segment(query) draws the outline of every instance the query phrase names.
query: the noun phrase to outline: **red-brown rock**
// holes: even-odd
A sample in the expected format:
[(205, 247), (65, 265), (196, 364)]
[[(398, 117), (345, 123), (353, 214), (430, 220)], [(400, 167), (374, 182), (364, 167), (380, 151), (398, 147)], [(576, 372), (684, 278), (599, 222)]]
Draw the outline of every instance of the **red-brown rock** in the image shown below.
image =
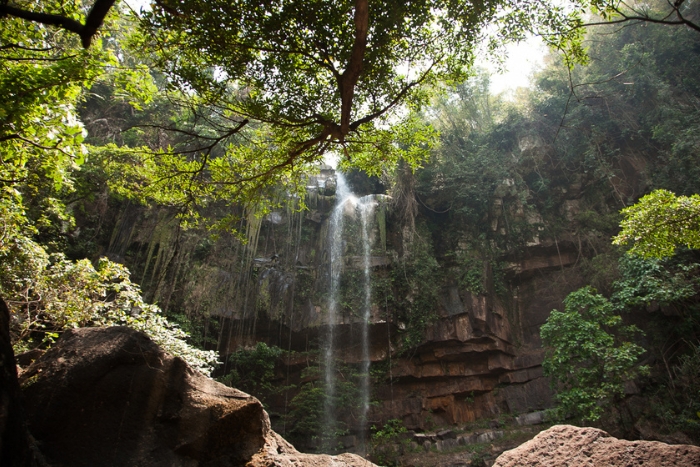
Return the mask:
[(688, 445), (671, 445), (654, 441), (630, 441), (617, 439), (602, 430), (588, 427), (582, 428), (566, 425), (558, 425), (540, 433), (533, 439), (514, 449), (505, 452), (498, 457), (493, 467), (623, 467), (642, 466), (665, 467), (700, 467), (700, 447)]

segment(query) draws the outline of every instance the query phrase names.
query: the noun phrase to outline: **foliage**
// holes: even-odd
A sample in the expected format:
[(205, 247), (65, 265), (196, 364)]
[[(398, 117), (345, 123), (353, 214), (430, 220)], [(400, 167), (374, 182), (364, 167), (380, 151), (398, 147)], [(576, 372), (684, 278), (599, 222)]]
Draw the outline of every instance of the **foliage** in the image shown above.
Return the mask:
[(422, 343), (428, 326), (434, 323), (437, 318), (436, 305), (442, 282), (440, 267), (434, 255), (430, 233), (424, 225), (419, 225), (412, 241), (408, 242), (404, 246), (405, 254), (400, 263), (393, 268), (391, 283), (393, 287), (392, 295), (386, 297), (393, 299), (393, 305), (400, 310), (396, 318), (401, 322), (402, 334), (402, 352), (411, 352)]
[(634, 205), (623, 209), (622, 213), (625, 217), (621, 223), (621, 231), (614, 240), (614, 244), (621, 244), (634, 243), (629, 251), (633, 254), (648, 258), (660, 258), (674, 255), (677, 247), (683, 245), (695, 249), (700, 248), (700, 195), (684, 196), (677, 196), (667, 190), (659, 189), (643, 197)]
[[(59, 27), (78, 36), (84, 48), (89, 48), (95, 35), (114, 4), (116, 0), (95, 0), (87, 15), (75, 8), (82, 6), (82, 2), (64, 2), (57, 4), (53, 2), (43, 2), (39, 5), (30, 5), (35, 8), (24, 9), (28, 6), (21, 2), (11, 4), (4, 2), (0, 7), (0, 17), (10, 16), (34, 22), (38, 25), (47, 25)], [(36, 6), (40, 6), (40, 10), (36, 11)]]
[[(684, 26), (695, 32), (700, 33), (700, 23), (697, 18), (698, 7), (696, 2), (683, 0), (679, 0), (672, 3), (656, 1), (646, 2), (620, 2), (608, 0), (584, 0), (575, 2), (598, 15), (604, 24), (631, 23), (641, 23), (645, 22), (675, 26)], [(593, 22), (591, 25), (601, 24)]]
[(693, 298), (698, 292), (699, 283), (697, 277), (700, 268), (700, 264), (689, 261), (664, 261), (653, 258), (647, 259), (632, 255), (624, 255), (618, 263), (622, 278), (614, 283), (615, 292), (610, 299), (621, 308), (638, 308), (658, 304), (664, 306), (679, 305)]
[(126, 325), (144, 332), (165, 350), (184, 359), (194, 368), (206, 374), (212, 371), (217, 362), (216, 352), (196, 349), (186, 342), (187, 334), (162, 316), (158, 307), (144, 302), (139, 287), (130, 280), (128, 271), (124, 266), (101, 258), (96, 269), (86, 258), (75, 262), (67, 260), (62, 254), (50, 255), (27, 235), (33, 231), (15, 203), (9, 203), (5, 200), (2, 220), (5, 230), (0, 249), (0, 292), (11, 308), (13, 341), (18, 348), (40, 345), (49, 346), (64, 329), (76, 327)]
[(588, 286), (567, 295), (564, 312), (553, 310), (547, 321), (541, 328), (541, 335), (547, 351), (543, 367), (546, 375), (550, 376), (559, 384), (557, 395), (559, 416), (576, 416), (585, 421), (596, 421), (611, 406), (616, 405), (624, 395), (624, 384), (648, 369), (638, 365), (638, 357), (644, 353), (644, 349), (636, 343), (627, 340), (640, 331), (635, 326), (623, 324), (621, 316), (615, 314), (615, 308), (611, 302)]
[[(551, 42), (578, 44), (578, 34), (565, 10), (547, 1), (495, 0), (475, 4), (436, 0), (409, 3), (323, 0), (304, 2), (289, 0), (267, 5), (249, 1), (217, 2), (193, 0), (176, 3), (157, 2), (138, 18), (140, 28), (129, 35), (127, 51), (163, 73), (159, 94), (173, 113), (138, 125), (140, 133), (158, 133), (157, 141), (136, 143), (133, 136), (106, 148), (117, 183), (122, 178), (127, 180), (123, 194), (135, 196), (134, 188), (145, 191), (145, 199), (175, 205), (187, 213), (188, 221), (197, 221), (198, 209), (216, 199), (266, 205), (274, 204), (278, 187), (294, 196), (304, 190), (303, 178), (327, 152), (339, 153), (342, 169), (359, 168), (374, 176), (391, 169), (401, 159), (415, 170), (437, 142), (437, 132), (418, 118), (415, 111), (425, 104), (437, 82), (462, 79), (472, 62), (475, 48), (492, 30), (491, 46), (522, 38), (525, 32), (542, 27), (562, 34), (547, 36)], [(232, 219), (223, 219), (219, 226), (233, 228)], [(119, 163), (123, 157), (132, 163)]]
[[(13, 197), (14, 202), (25, 202), (38, 228), (68, 221), (61, 197), (71, 189), (70, 174), (85, 160), (86, 151), (82, 144), (84, 136), (82, 124), (77, 120), (73, 105), (81, 94), (83, 87), (94, 81), (102, 71), (102, 66), (114, 63), (109, 55), (97, 49), (88, 52), (78, 49), (79, 45), (74, 41), (55, 35), (45, 27), (26, 28), (21, 20), (7, 18), (2, 20), (0, 31), (0, 93), (4, 96), (0, 104), (0, 157), (3, 161), (0, 171), (0, 178), (5, 189), (4, 197), (13, 189), (22, 193), (25, 197)], [(78, 5), (68, 4), (66, 10), (76, 10)]]
[[(380, 428), (374, 425), (371, 426), (372, 433), (370, 437), (370, 457), (376, 464), (384, 466), (394, 466), (398, 465), (398, 456), (400, 453), (400, 446), (402, 438), (402, 434), (408, 432), (401, 419), (390, 419)], [(403, 444), (408, 445), (411, 440), (407, 437), (403, 437)]]
[(671, 433), (680, 430), (694, 439), (700, 439), (697, 393), (700, 386), (696, 372), (700, 334), (700, 308), (698, 304), (700, 285), (698, 278), (698, 257), (694, 252), (686, 251), (664, 260), (642, 258), (637, 256), (625, 255), (620, 260), (621, 279), (615, 282), (611, 300), (619, 307), (638, 313), (643, 309), (649, 314), (645, 343), (649, 355), (648, 360), (656, 363), (646, 384), (645, 392), (650, 402), (641, 415), (661, 432)]
[(228, 374), (220, 379), (221, 382), (228, 385), (249, 393), (263, 400), (272, 393), (281, 390), (274, 384), (275, 376), (275, 367), (278, 359), (282, 354), (283, 350), (275, 346), (269, 346), (263, 342), (258, 342), (254, 348), (238, 350), (229, 356), (229, 365), (233, 368)]
[(323, 387), (313, 382), (309, 382), (302, 385), (298, 393), (290, 402), (290, 410), (288, 413), (288, 418), (294, 421), (294, 426), (288, 431), (290, 439), (298, 439), (303, 440), (316, 439), (323, 434), (324, 405), (325, 399), (325, 392)]
[(462, 266), (463, 273), (459, 283), (461, 287), (477, 295), (482, 295), (486, 293), (486, 290), (484, 282), (484, 263), (476, 258), (467, 257), (460, 266)]
[[(438, 96), (426, 115), (440, 132), (440, 146), (434, 151), (431, 159), (417, 175), (417, 195), (428, 208), (439, 213), (447, 213), (456, 221), (477, 229), (479, 234), (485, 226), (482, 221), (487, 214), (491, 198), (499, 183), (510, 177), (509, 151), (512, 139), (509, 133), (503, 131), (497, 122), (503, 110), (502, 102), (489, 93), (489, 76), (481, 69), (473, 77)], [(504, 127), (513, 127), (514, 121), (504, 122)]]
[[(338, 438), (348, 434), (348, 421), (357, 420), (361, 409), (360, 380), (362, 376), (355, 367), (336, 363), (335, 368), (334, 389), (331, 396), (324, 383), (317, 379), (319, 375), (316, 367), (308, 367), (301, 377), (314, 378), (314, 380), (301, 384), (298, 392), (290, 402), (286, 417), (291, 423), (291, 428), (287, 430), (287, 434), (294, 443), (324, 452), (339, 452), (345, 448), (339, 442)], [(331, 420), (327, 419), (327, 407), (332, 407), (334, 411)]]
[(680, 429), (691, 434), (696, 439), (700, 438), (700, 345), (693, 345), (689, 352), (680, 356), (678, 364), (673, 367), (673, 377), (670, 389), (671, 400), (661, 396), (659, 403), (665, 409), (670, 409), (663, 412), (664, 420), (671, 432), (675, 429)]

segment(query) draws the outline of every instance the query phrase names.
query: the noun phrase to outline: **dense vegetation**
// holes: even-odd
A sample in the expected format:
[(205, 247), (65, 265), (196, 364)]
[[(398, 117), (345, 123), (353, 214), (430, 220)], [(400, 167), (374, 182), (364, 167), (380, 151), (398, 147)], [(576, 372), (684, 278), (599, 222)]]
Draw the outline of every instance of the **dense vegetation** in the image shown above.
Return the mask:
[[(259, 2), (157, 2), (140, 16), (113, 2), (98, 0), (89, 14), (81, 2), (38, 2), (54, 19), (23, 14), (36, 5), (25, 2), (0, 4), (0, 153), (0, 291), (12, 311), (16, 352), (50, 345), (66, 327), (123, 324), (141, 329), (206, 373), (238, 333), (231, 325), (234, 316), (253, 329), (259, 313), (285, 317), (323, 295), (310, 271), (297, 268), (299, 243), (322, 235), (305, 221), (304, 208), (329, 202), (324, 196), (306, 197), (306, 179), (327, 152), (336, 152), (344, 169), (360, 169), (379, 178), (354, 177), (367, 187), (381, 186), (393, 196), (388, 241), (395, 249), (394, 266), (373, 276), (374, 300), (388, 322), (401, 322), (394, 338), (399, 351), (408, 356), (421, 344), (426, 327), (436, 319), (434, 307), (441, 287), (452, 278), (473, 295), (491, 295), (507, 303), (512, 291), (505, 265), (532, 244), (546, 242), (578, 252), (575, 268), (588, 286), (572, 293), (541, 332), (550, 353), (544, 368), (559, 382), (559, 416), (596, 420), (629, 428), (641, 416), (667, 432), (678, 430), (700, 440), (700, 330), (697, 253), (698, 241), (698, 194), (700, 190), (700, 40), (697, 4), (654, 5), (621, 11), (619, 3), (580, 2), (622, 26), (594, 29), (583, 43), (581, 18), (544, 2), (386, 2), (277, 2), (268, 9)], [(303, 379), (293, 386), (279, 369), (293, 358), (290, 336), (288, 351), (265, 343), (230, 353), (218, 371), (223, 381), (257, 393), (265, 401), (284, 397), (289, 435), (324, 437), (318, 417), (324, 403), (318, 375), (318, 350), (307, 349)], [(488, 74), (471, 67), (476, 45), (483, 40), (493, 48), (537, 29), (565, 55), (553, 55), (529, 88), (508, 99), (490, 94)], [(356, 367), (343, 368), (337, 396), (348, 418), (357, 410)], [(263, 272), (255, 267), (260, 243), (274, 243), (276, 268)], [(356, 283), (346, 277), (343, 307), (348, 314), (356, 307)], [(282, 228), (262, 223), (275, 210), (290, 219)], [(650, 410), (636, 408), (628, 386), (637, 385)], [(373, 369), (376, 380), (391, 380), (391, 362)]]
[[(554, 61), (536, 76), (534, 89), (520, 94), (514, 102), (502, 102), (484, 92), (489, 78), (478, 75), (438, 102), (430, 116), (441, 131), (442, 144), (424, 170), (417, 172), (416, 195), (437, 228), (433, 239), (446, 251), (455, 251), (465, 285), (476, 291), (485, 283), (487, 269), (472, 266), (517, 257), (527, 244), (550, 241), (560, 250), (575, 249), (578, 259), (573, 267), (588, 286), (571, 293), (564, 303), (564, 312), (553, 311), (541, 334), (548, 351), (544, 371), (554, 379), (558, 402), (555, 418), (597, 423), (628, 436), (637, 436), (649, 426), (661, 433), (683, 433), (697, 442), (700, 428), (697, 377), (700, 319), (698, 314), (697, 255), (684, 248), (696, 248), (699, 139), (698, 33), (649, 26), (642, 28), (602, 29), (588, 35), (590, 65), (570, 70)], [(635, 394), (654, 402), (645, 406)]]

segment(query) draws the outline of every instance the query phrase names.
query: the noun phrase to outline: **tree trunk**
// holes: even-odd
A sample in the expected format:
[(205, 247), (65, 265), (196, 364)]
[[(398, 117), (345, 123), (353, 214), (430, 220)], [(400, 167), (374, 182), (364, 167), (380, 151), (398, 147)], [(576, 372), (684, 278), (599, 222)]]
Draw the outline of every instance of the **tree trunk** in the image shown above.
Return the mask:
[(5, 302), (0, 297), (0, 466), (33, 467), (37, 465), (28, 429), (20, 387), (18, 381), (15, 358), (11, 342), (9, 330), (10, 317), (9, 310)]

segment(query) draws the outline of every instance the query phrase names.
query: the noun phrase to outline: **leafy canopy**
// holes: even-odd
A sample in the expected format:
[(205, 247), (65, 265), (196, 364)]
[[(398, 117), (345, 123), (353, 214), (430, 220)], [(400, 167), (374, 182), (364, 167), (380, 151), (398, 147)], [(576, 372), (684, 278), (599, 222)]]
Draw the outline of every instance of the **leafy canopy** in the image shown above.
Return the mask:
[[(186, 360), (194, 368), (208, 374), (216, 363), (217, 353), (199, 350), (188, 344), (186, 334), (162, 316), (158, 307), (144, 302), (139, 287), (130, 280), (128, 271), (124, 266), (102, 259), (94, 266), (87, 259), (72, 262), (59, 253), (49, 254), (59, 248), (53, 244), (40, 244), (35, 238), (52, 229), (65, 236), (73, 221), (67, 201), (74, 192), (74, 174), (84, 164), (89, 149), (84, 143), (85, 132), (75, 108), (87, 89), (101, 79), (112, 83), (122, 99), (130, 101), (138, 94), (143, 98), (143, 67), (125, 69), (114, 49), (113, 37), (107, 34), (96, 40), (88, 33), (79, 41), (77, 36), (67, 35), (42, 23), (28, 23), (13, 15), (3, 19), (0, 31), (0, 92), (4, 97), (0, 103), (0, 227), (0, 294), (7, 302), (12, 313), (11, 333), (17, 351), (37, 346), (49, 346), (66, 327), (127, 325), (146, 333), (166, 350)], [(59, 11), (77, 24), (83, 16), (81, 2), (47, 2), (41, 6)], [(111, 32), (118, 32), (119, 26), (110, 19)], [(86, 41), (93, 44), (85, 51)]]
[[(216, 134), (207, 136), (207, 142), (218, 142), (226, 154), (216, 155), (210, 144), (202, 144), (200, 153), (182, 154), (177, 173), (199, 178), (240, 199), (249, 200), (274, 183), (297, 179), (328, 151), (341, 155), (341, 167), (357, 167), (375, 176), (402, 159), (415, 169), (436, 142), (436, 133), (430, 126), (418, 123), (411, 112), (426, 103), (431, 89), (440, 82), (462, 80), (468, 71), (476, 46), (486, 38), (489, 25), (496, 25), (495, 42), (522, 37), (526, 31), (540, 27), (558, 31), (568, 38), (572, 19), (547, 1), (495, 0), (474, 3), (449, 0), (423, 0), (414, 2), (317, 0), (306, 2), (283, 0), (274, 2), (189, 0), (180, 2), (157, 2), (152, 11), (142, 14), (140, 33), (133, 36), (133, 44), (137, 50), (151, 50), (150, 63), (166, 74), (170, 88), (179, 90), (182, 100), (193, 99), (196, 105), (189, 105), (198, 120), (211, 122)], [(184, 161), (196, 161), (189, 168)]]
[(620, 225), (622, 229), (618, 235), (613, 239), (613, 243), (619, 245), (633, 243), (629, 252), (646, 258), (660, 258), (672, 256), (678, 246), (686, 246), (692, 249), (700, 249), (700, 195), (684, 196), (677, 196), (666, 190), (656, 190), (640, 199), (636, 204), (626, 208), (621, 211), (624, 217)]

